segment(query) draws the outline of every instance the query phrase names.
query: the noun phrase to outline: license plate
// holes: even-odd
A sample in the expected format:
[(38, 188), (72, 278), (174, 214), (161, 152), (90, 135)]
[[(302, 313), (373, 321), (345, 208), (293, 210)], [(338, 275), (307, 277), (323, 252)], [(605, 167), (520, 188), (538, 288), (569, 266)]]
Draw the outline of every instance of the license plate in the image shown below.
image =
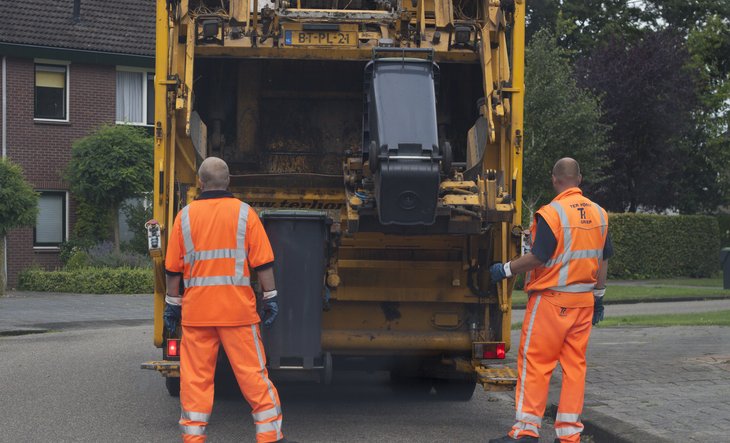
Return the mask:
[(285, 44), (289, 46), (355, 46), (357, 42), (357, 33), (344, 31), (311, 31), (287, 30), (285, 33)]

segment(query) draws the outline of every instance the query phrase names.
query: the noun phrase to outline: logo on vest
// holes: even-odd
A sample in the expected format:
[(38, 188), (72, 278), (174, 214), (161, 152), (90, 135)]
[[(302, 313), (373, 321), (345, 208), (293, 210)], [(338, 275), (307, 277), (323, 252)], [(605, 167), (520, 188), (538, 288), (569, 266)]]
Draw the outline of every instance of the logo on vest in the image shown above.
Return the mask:
[(588, 219), (584, 208), (591, 205), (588, 203), (581, 203), (579, 204), (571, 204), (570, 207), (576, 209), (580, 214), (580, 223), (583, 224), (591, 224), (592, 220)]
[(563, 307), (561, 307), (560, 310), (560, 314), (558, 314), (562, 317), (565, 317), (567, 314), (567, 308)]

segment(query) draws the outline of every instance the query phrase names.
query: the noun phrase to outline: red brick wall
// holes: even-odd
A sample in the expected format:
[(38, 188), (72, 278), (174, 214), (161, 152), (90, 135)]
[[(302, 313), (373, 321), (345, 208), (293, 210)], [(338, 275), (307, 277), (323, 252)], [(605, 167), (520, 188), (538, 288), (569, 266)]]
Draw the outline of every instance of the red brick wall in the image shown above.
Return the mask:
[[(9, 158), (23, 168), (26, 177), (36, 189), (67, 190), (69, 185), (63, 180), (63, 172), (70, 159), (72, 142), (86, 135), (103, 123), (111, 123), (115, 120), (116, 68), (112, 66), (76, 64), (69, 64), (69, 123), (45, 123), (34, 121), (34, 61), (30, 59), (7, 58), (7, 108), (8, 114), (7, 153)], [(33, 229), (26, 228), (12, 231), (8, 236), (8, 288), (16, 287), (18, 272), (32, 265), (37, 265), (50, 270), (60, 265), (58, 250), (41, 250), (33, 248)], [(69, 233), (75, 220), (73, 199), (68, 211), (70, 220)]]

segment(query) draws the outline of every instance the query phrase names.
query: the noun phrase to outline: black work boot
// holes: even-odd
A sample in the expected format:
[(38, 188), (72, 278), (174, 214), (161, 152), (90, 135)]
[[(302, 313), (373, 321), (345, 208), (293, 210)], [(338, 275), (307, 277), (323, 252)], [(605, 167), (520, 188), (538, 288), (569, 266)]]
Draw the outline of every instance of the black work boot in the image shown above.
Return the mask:
[(273, 443), (297, 443), (296, 441), (285, 439), (287, 438), (283, 438), (279, 440)]
[(523, 436), (519, 438), (515, 439), (508, 435), (502, 437), (494, 439), (490, 439), (488, 443), (513, 443), (517, 442), (522, 443), (539, 443), (539, 438), (531, 436)]

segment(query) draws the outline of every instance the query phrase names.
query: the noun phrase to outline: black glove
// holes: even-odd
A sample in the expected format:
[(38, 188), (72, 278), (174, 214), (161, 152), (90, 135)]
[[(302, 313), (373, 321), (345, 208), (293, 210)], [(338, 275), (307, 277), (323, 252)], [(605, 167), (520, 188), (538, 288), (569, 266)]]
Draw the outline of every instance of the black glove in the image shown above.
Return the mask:
[(181, 305), (173, 305), (166, 302), (166, 305), (163, 316), (165, 326), (169, 333), (175, 333), (180, 322), (181, 316)]
[(492, 283), (498, 283), (502, 280), (507, 277), (504, 267), (503, 263), (494, 263), (490, 268), (490, 274)]
[(264, 327), (268, 328), (272, 326), (278, 315), (279, 308), (278, 305), (278, 295), (273, 297), (265, 300), (263, 300), (263, 315), (262, 322)]
[(594, 297), (594, 312), (592, 322), (593, 326), (597, 324), (604, 319), (604, 314), (603, 297)]

